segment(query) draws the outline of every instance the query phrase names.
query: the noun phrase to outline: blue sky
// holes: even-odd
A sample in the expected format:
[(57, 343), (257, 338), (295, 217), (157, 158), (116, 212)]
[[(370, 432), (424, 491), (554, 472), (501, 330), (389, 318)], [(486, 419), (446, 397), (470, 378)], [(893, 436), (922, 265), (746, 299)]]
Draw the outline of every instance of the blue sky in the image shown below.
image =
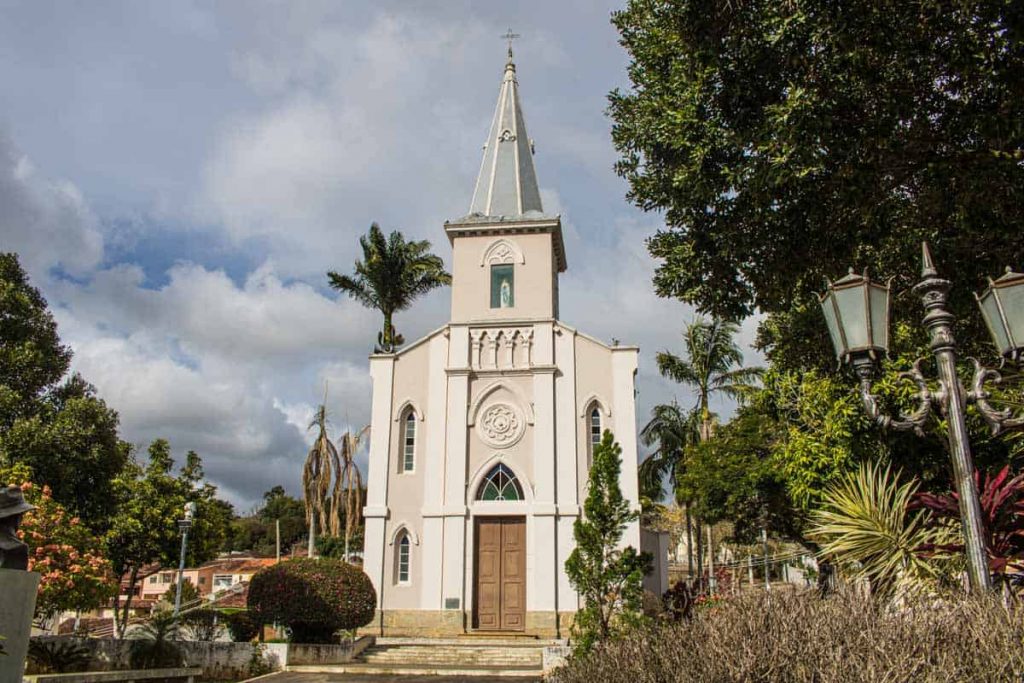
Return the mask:
[[(525, 119), (537, 146), (536, 165), (546, 211), (563, 215), (569, 268), (560, 286), (563, 319), (592, 335), (641, 345), (638, 410), (641, 421), (655, 403), (691, 395), (657, 376), (653, 353), (679, 347), (679, 331), (694, 313), (680, 303), (655, 298), (649, 282), (654, 266), (642, 241), (659, 227), (659, 216), (640, 212), (625, 201), (626, 185), (614, 175), (605, 96), (614, 87), (626, 87), (626, 58), (608, 18), (617, 5), (597, 2), (5, 2), (0, 4), (0, 249), (16, 251), (55, 312), (62, 337), (75, 349), (75, 365), (121, 415), (124, 437), (141, 446), (163, 435), (178, 455), (191, 448), (202, 454), (208, 475), (243, 510), (277, 482), (296, 493), (309, 435), (305, 428), (327, 381), (333, 429), (368, 421), (370, 389), (366, 358), (377, 335), (379, 317), (326, 288), (326, 270), (350, 270), (370, 221), (431, 241), (447, 262), (451, 254), (441, 224), (466, 213), (503, 69), (507, 26), (522, 34), (515, 47)], [(409, 341), (446, 322), (449, 292), (434, 292), (396, 322)], [(743, 329), (744, 342), (752, 338), (752, 322)]]

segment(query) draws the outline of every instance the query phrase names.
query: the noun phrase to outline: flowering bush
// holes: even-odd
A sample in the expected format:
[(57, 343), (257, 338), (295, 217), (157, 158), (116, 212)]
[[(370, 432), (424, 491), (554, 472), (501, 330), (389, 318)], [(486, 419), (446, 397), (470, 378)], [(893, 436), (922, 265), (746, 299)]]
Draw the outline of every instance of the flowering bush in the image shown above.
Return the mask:
[(30, 481), (28, 469), (20, 465), (0, 472), (0, 481), (20, 486), (27, 501), (36, 506), (35, 510), (25, 514), (17, 534), (29, 547), (29, 569), (42, 575), (36, 602), (36, 612), (39, 617), (50, 618), (63, 611), (78, 610), (84, 611), (100, 607), (113, 595), (117, 587), (110, 564), (100, 553), (99, 546), (91, 530), (83, 524), (79, 518), (70, 515), (61, 504), (55, 501), (48, 486), (40, 487)]
[(248, 609), (259, 623), (281, 622), (290, 629), (292, 642), (309, 643), (334, 642), (333, 634), (339, 630), (356, 628), (368, 624), (373, 618), (376, 602), (376, 594), (368, 576), (359, 568), (339, 560), (327, 558), (312, 559), (300, 558), (283, 562), (263, 569), (253, 576), (248, 591)]

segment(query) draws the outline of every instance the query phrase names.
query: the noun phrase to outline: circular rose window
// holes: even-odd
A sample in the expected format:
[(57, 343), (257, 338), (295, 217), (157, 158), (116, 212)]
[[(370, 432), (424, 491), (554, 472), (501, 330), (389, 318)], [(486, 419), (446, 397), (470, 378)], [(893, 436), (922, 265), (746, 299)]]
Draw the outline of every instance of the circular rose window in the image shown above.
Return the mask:
[(519, 411), (513, 406), (502, 403), (496, 403), (485, 409), (477, 423), (477, 430), (480, 437), (484, 442), (493, 447), (500, 448), (508, 447), (519, 441), (525, 432), (525, 423)]

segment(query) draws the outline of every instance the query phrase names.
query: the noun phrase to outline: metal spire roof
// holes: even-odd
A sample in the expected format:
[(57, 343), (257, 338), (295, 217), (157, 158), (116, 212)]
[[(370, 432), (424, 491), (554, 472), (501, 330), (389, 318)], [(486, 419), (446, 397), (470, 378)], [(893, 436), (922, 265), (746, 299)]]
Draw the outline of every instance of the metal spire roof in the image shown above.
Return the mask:
[(506, 217), (521, 216), (530, 212), (543, 212), (533, 160), (533, 145), (527, 133), (520, 105), (515, 66), (510, 45), (497, 105), (490, 131), (484, 146), (483, 158), (470, 209), (470, 214)]

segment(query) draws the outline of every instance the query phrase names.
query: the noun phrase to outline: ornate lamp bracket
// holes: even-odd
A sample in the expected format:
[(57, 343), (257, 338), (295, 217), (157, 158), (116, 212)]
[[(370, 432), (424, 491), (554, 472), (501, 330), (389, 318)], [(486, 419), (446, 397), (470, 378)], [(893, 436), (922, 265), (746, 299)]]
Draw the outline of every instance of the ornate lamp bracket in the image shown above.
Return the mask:
[(1012, 431), (1024, 429), (1024, 415), (1014, 417), (1011, 409), (998, 410), (991, 405), (988, 400), (991, 395), (985, 388), (986, 382), (990, 380), (995, 384), (1001, 384), (1002, 376), (998, 371), (985, 367), (976, 358), (970, 358), (975, 368), (971, 391), (967, 393), (968, 400), (975, 403), (983, 417), (991, 428), (993, 435), (997, 435), (1003, 431)]
[(920, 364), (923, 359), (918, 359), (910, 370), (900, 373), (899, 377), (913, 382), (918, 388), (917, 397), (918, 406), (911, 414), (901, 413), (898, 418), (883, 414), (879, 405), (878, 398), (871, 392), (875, 371), (875, 364), (870, 358), (854, 359), (854, 369), (860, 381), (860, 394), (866, 413), (881, 429), (897, 431), (913, 431), (920, 436), (924, 436), (923, 427), (931, 413), (933, 401), (941, 404), (941, 396), (932, 393), (920, 368)]

